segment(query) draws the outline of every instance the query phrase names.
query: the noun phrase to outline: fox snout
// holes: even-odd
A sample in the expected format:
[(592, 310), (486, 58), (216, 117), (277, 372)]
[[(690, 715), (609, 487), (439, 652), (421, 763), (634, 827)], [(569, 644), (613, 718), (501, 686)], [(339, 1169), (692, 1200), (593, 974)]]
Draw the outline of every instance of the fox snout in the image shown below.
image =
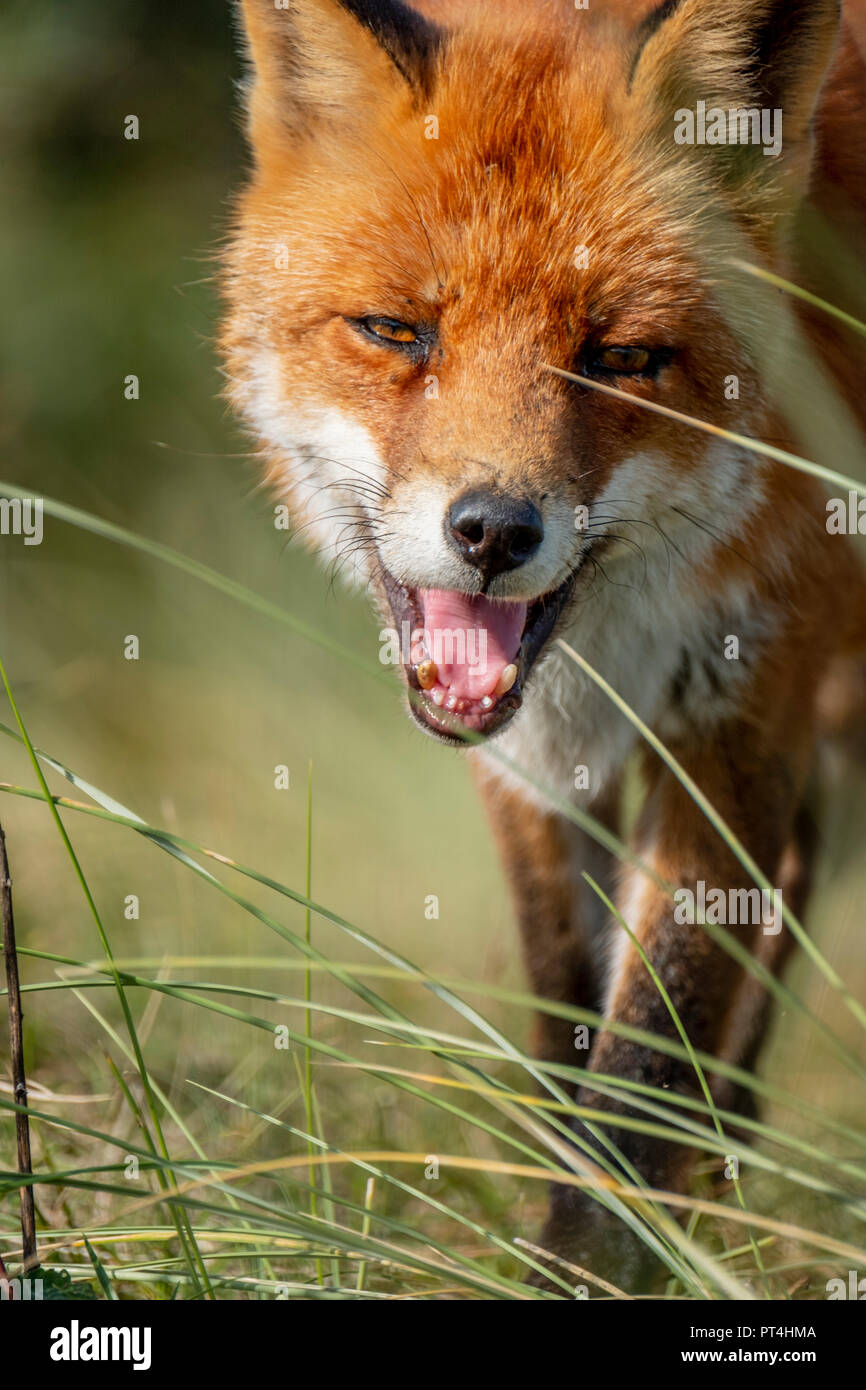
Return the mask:
[(474, 490), (463, 493), (449, 508), (445, 522), (446, 540), (459, 557), (478, 570), (482, 578), (482, 592), (499, 575), (522, 567), (537, 554), (545, 537), (541, 513), (532, 501), (527, 498), (486, 490)]
[[(430, 472), (405, 496), (397, 495), (393, 519), (378, 546), (379, 585), (397, 631), (409, 631), (412, 645), (402, 656), (413, 715), (424, 730), (455, 741), (467, 733), (484, 738), (504, 728), (522, 704), (524, 683), (567, 609), (580, 570), (579, 553), (565, 527), (567, 500), (552, 490), (534, 496), (530, 479), (504, 478), (436, 486)], [(392, 554), (401, 567), (398, 573), (387, 564)], [(436, 507), (429, 505), (431, 490), (436, 497)]]

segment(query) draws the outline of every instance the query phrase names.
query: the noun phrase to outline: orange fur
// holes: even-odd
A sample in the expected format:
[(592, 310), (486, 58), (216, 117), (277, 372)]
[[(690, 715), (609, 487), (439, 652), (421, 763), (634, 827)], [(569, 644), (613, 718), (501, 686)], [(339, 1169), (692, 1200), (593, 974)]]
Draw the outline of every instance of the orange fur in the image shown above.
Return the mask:
[[(248, 110), (255, 167), (238, 203), (224, 271), (229, 309), (222, 338), (232, 397), (263, 439), (271, 480), (332, 559), (341, 549), (316, 483), (333, 490), (362, 545), (358, 573), (388, 617), (387, 573), (402, 588), (437, 587), (434, 560), (404, 532), (410, 519), (479, 485), (529, 499), (557, 541), (532, 568), (496, 577), (493, 599), (535, 602), (580, 573), (560, 626), (580, 647), (595, 593), (585, 585), (570, 514), (616, 504), (619, 484), (632, 490), (619, 526), (656, 528), (677, 573), (666, 590), (656, 571), (659, 643), (682, 643), (683, 651), (652, 652), (652, 616), (639, 609), (649, 664), (672, 663), (648, 717), (735, 828), (765, 873), (804, 898), (808, 876), (807, 787), (822, 721), (842, 726), (840, 678), (862, 707), (859, 655), (866, 646), (866, 587), (847, 540), (827, 533), (823, 484), (786, 464), (708, 441), (707, 436), (640, 407), (648, 401), (847, 471), (866, 424), (863, 347), (849, 329), (743, 273), (734, 261), (753, 262), (863, 314), (847, 297), (866, 266), (866, 159), (862, 139), (866, 4), (847, 3), (840, 36), (833, 0), (782, 6), (775, 0), (686, 0), (661, 12), (646, 0), (610, 0), (581, 12), (551, 0), (426, 0), (415, 7), (446, 34), (422, 53), (424, 34), (404, 52), (387, 32), (376, 36), (337, 0), (297, 0), (289, 12), (243, 0), (254, 74)], [(588, 847), (550, 804), (505, 784), (495, 764), (476, 763), (516, 896), (536, 992), (561, 1000), (603, 1002), (578, 890)], [(620, 901), (638, 904), (634, 928), (663, 977), (696, 1045), (735, 1058), (753, 1057), (761, 1029), (741, 1022), (759, 1008), (742, 970), (697, 929), (674, 928), (665, 896), (627, 875)], [(650, 759), (648, 801), (634, 842), (667, 880), (745, 886), (749, 881), (668, 772)], [(672, 115), (699, 100), (728, 107), (778, 103), (786, 113), (783, 153), (676, 146)], [(584, 374), (596, 343), (653, 346), (666, 363), (658, 375), (621, 379), (618, 399), (551, 374), (550, 365)], [(609, 980), (610, 1016), (669, 1035), (673, 1028), (636, 953), (624, 948)], [(695, 1079), (662, 1055), (601, 1034), (589, 1069), (689, 1090)], [(632, 1255), (587, 1206), (563, 1195), (546, 1238), (582, 1260), (597, 1238), (627, 1264)], [(549, 649), (518, 731), (552, 777), (551, 735), (532, 732), (561, 700)], [(684, 1181), (684, 1153), (616, 1132), (626, 1154), (657, 1185)], [(614, 825), (618, 767), (613, 723), (598, 736), (594, 757), (611, 770), (583, 802)], [(357, 331), (370, 316), (425, 328), (425, 352), (398, 352)], [(715, 661), (714, 621), (724, 636), (735, 613), (746, 612), (743, 668), (736, 683)], [(607, 537), (597, 555), (630, 578), (635, 532)], [(550, 1023), (541, 1036), (545, 1056), (570, 1061), (568, 1029)], [(637, 642), (638, 598), (615, 611), (620, 647)], [(710, 695), (688, 704), (698, 674)], [(611, 633), (586, 637), (611, 652)], [(588, 1089), (583, 1099), (623, 1112)], [(768, 954), (779, 968), (788, 942)]]

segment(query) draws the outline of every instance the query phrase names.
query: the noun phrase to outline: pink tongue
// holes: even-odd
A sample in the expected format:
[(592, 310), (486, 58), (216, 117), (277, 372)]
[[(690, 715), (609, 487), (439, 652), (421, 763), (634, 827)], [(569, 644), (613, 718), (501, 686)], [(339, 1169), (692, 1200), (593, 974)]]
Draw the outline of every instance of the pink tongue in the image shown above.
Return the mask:
[(520, 602), (496, 602), (484, 597), (473, 597), (456, 591), (424, 590), (417, 593), (423, 616), (426, 651), (438, 666), (439, 682), (458, 698), (478, 700), (493, 693), (505, 668), (515, 661), (526, 622), (528, 605)]

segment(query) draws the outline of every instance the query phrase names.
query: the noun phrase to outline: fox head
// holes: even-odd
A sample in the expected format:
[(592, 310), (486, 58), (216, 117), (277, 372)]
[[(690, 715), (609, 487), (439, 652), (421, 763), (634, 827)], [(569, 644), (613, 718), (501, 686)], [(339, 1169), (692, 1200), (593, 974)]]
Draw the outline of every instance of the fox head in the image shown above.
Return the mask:
[[(767, 356), (772, 352), (755, 285), (730, 269), (736, 256), (784, 269), (787, 226), (808, 179), (813, 113), (836, 38), (837, 0), (667, 0), (631, 29), (621, 22), (627, 3), (579, 9), (564, 0), (438, 0), (417, 9), (395, 0), (242, 0), (249, 59), (248, 113), (254, 168), (239, 201), (225, 265), (228, 313), (222, 339), (231, 396), (264, 445), (270, 479), (293, 510), (298, 530), (372, 592), (389, 627), (412, 634), (400, 654), (415, 719), (442, 738), (490, 735), (508, 723), (554, 633), (577, 622), (593, 576), (629, 561), (624, 525), (646, 524), (673, 538), (691, 522), (691, 565), (761, 504), (760, 469), (752, 456), (641, 407), (655, 403), (741, 433), (760, 433), (769, 415)], [(762, 113), (773, 121), (774, 147), (757, 138)], [(724, 387), (736, 378), (738, 404)]]

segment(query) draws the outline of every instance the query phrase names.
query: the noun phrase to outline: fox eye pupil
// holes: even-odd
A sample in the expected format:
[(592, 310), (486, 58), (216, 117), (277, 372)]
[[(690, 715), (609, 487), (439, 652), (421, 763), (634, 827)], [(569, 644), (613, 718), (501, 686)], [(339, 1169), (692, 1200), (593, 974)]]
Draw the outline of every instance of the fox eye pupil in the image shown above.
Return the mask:
[(419, 339), (418, 334), (412, 326), (399, 321), (382, 318), (367, 318), (360, 321), (363, 328), (367, 333), (386, 342), (404, 345), (412, 345), (418, 343)]
[(602, 349), (596, 354), (595, 364), (605, 371), (624, 374), (642, 374), (652, 367), (654, 360), (654, 355), (651, 350), (641, 347), (612, 346)]

